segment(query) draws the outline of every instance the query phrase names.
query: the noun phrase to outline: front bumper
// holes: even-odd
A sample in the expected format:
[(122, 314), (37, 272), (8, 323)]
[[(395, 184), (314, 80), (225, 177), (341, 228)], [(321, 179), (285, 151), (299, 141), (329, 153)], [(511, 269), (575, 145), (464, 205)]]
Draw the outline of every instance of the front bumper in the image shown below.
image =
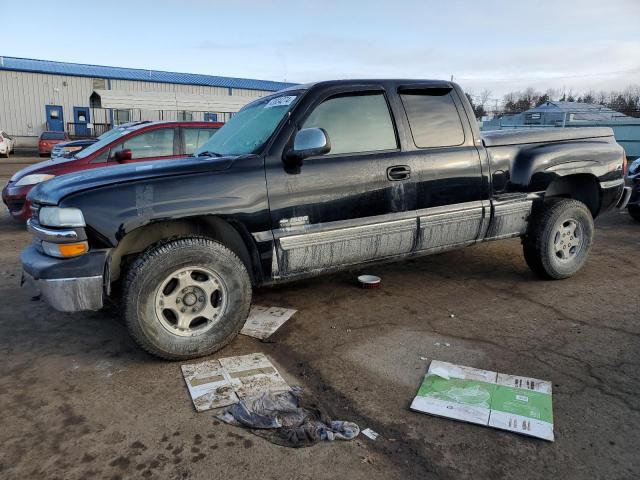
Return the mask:
[(2, 198), (12, 217), (17, 220), (26, 220), (31, 216), (30, 205), (26, 198), (28, 193), (35, 185), (29, 185), (21, 187), (16, 187), (13, 182), (9, 182), (4, 188), (2, 192)]
[(630, 187), (624, 187), (622, 196), (621, 197), (616, 206), (616, 208), (621, 209), (627, 208), (627, 204), (628, 204), (632, 194), (632, 188)]
[(640, 173), (636, 173), (636, 175), (628, 177), (628, 182), (631, 186), (631, 195), (628, 202), (628, 205), (640, 206)]
[(104, 285), (104, 270), (108, 251), (103, 250), (93, 251), (83, 256), (67, 259), (58, 259), (45, 255), (38, 250), (34, 243), (21, 253), (21, 260), (23, 269), (22, 278), (22, 284), (40, 294), (45, 301), (56, 310), (64, 312), (71, 312), (101, 309), (103, 305)]

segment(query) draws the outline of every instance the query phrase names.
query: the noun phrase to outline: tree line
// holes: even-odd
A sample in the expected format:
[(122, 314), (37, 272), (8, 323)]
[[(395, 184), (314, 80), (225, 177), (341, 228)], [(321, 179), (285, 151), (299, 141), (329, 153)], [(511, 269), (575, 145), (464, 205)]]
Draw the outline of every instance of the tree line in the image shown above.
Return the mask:
[(571, 89), (567, 90), (549, 89), (544, 92), (540, 92), (530, 87), (522, 91), (516, 91), (505, 94), (501, 101), (491, 98), (491, 92), (487, 90), (482, 91), (479, 95), (466, 94), (473, 108), (477, 118), (481, 118), (490, 112), (499, 115), (520, 113), (550, 101), (563, 101), (596, 104), (602, 105), (629, 116), (640, 118), (640, 86), (634, 85), (618, 91), (592, 90), (579, 94)]

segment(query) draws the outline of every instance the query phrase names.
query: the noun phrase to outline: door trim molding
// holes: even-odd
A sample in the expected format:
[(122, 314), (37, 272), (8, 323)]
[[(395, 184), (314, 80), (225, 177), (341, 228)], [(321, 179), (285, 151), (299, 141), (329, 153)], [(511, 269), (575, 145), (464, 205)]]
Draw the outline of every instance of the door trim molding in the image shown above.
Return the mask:
[[(289, 276), (309, 272), (318, 272), (391, 257), (409, 255), (414, 251), (417, 228), (417, 219), (415, 210), (368, 217), (352, 220), (344, 220), (314, 224), (298, 225), (273, 230), (273, 234), (278, 270), (277, 276)], [(264, 238), (261, 231), (259, 237)]]

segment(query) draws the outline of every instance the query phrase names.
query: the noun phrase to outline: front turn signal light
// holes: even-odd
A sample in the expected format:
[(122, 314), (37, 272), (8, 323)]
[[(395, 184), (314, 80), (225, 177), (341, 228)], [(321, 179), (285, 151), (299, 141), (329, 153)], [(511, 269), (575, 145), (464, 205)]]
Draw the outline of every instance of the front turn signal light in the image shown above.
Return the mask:
[(67, 243), (61, 244), (43, 241), (42, 244), (42, 248), (47, 255), (60, 258), (68, 258), (80, 256), (88, 252), (88, 244), (86, 241), (73, 243)]

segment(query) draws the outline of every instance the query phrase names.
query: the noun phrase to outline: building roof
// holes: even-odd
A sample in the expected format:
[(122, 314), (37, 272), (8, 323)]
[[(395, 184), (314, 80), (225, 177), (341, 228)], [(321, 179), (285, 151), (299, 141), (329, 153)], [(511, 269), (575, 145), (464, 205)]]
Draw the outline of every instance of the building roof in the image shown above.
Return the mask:
[(585, 103), (579, 102), (557, 101), (548, 101), (543, 104), (527, 111), (527, 112), (533, 112), (554, 110), (558, 110), (569, 113), (601, 113), (612, 114), (614, 113), (623, 116), (623, 114), (600, 104)]
[(275, 91), (296, 85), (292, 83), (262, 80), (172, 72), (104, 66), (12, 57), (0, 56), (0, 70), (5, 70), (86, 77), (138, 81), (147, 81), (152, 82), (232, 88), (270, 91)]

